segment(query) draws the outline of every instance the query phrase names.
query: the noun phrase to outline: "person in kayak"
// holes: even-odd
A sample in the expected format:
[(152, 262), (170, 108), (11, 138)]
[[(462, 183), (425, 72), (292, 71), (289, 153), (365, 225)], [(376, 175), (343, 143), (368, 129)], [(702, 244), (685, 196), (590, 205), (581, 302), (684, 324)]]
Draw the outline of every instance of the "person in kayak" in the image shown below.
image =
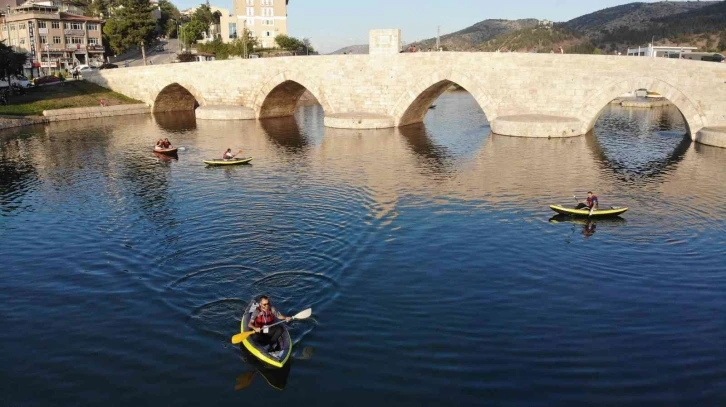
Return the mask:
[(284, 320), (288, 323), (292, 318), (281, 314), (278, 310), (271, 306), (268, 296), (261, 296), (259, 300), (259, 306), (251, 313), (250, 320), (248, 327), (256, 332), (255, 336), (260, 335), (264, 337), (262, 342), (269, 342), (270, 346), (269, 352), (279, 350), (278, 340), (283, 333), (283, 328), (279, 325), (269, 328), (267, 332), (263, 332), (265, 326), (275, 323), (275, 320)]
[(595, 196), (591, 190), (587, 194), (587, 199), (583, 202), (584, 201), (579, 201), (578, 205), (574, 208), (577, 209), (582, 209), (587, 208), (591, 210), (597, 210), (598, 208), (598, 203), (599, 205), (598, 199), (596, 195)]
[(168, 138), (166, 138), (163, 140), (163, 144), (164, 148), (168, 149), (171, 148), (171, 144)]
[(223, 155), (223, 159), (226, 160), (233, 159), (239, 152), (237, 154), (233, 154), (231, 148), (228, 148)]
[(164, 143), (162, 139), (159, 139), (156, 144), (155, 149), (161, 149), (165, 148), (163, 146)]

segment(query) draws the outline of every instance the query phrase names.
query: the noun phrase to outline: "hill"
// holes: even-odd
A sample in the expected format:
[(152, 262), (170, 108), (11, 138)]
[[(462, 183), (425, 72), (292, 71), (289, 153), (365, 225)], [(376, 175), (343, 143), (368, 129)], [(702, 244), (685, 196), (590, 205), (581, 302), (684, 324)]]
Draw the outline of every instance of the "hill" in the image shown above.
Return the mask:
[(644, 30), (649, 28), (655, 20), (664, 18), (704, 8), (711, 5), (718, 4), (723, 2), (696, 2), (692, 1), (682, 2), (673, 2), (666, 1), (654, 3), (631, 3), (605, 9), (576, 18), (566, 23), (569, 28), (581, 32), (591, 38), (596, 39), (604, 33), (617, 30), (621, 28), (627, 28), (633, 30)]
[[(654, 39), (657, 45), (694, 45), (710, 51), (726, 50), (726, 1), (696, 1), (678, 2), (664, 1), (656, 3), (631, 3), (594, 12), (563, 23), (542, 26), (537, 19), (509, 20), (485, 20), (470, 27), (441, 37), (441, 45), (445, 50), (458, 51), (489, 51), (504, 50), (526, 52), (548, 52), (562, 48), (571, 53), (588, 53), (597, 52), (610, 53), (623, 52), (630, 46), (644, 45)], [(435, 49), (435, 37), (411, 44), (422, 50)]]
[(369, 44), (364, 44), (362, 45), (353, 45), (345, 47), (330, 53), (329, 55), (355, 54), (369, 54)]
[[(477, 50), (482, 44), (505, 34), (522, 29), (536, 27), (538, 23), (538, 19), (505, 20), (496, 19), (494, 20), (485, 20), (459, 31), (445, 35), (440, 38), (440, 44), (444, 49), (452, 51), (464, 51)], [(436, 45), (436, 39), (432, 38), (414, 43), (419, 49), (434, 49)]]

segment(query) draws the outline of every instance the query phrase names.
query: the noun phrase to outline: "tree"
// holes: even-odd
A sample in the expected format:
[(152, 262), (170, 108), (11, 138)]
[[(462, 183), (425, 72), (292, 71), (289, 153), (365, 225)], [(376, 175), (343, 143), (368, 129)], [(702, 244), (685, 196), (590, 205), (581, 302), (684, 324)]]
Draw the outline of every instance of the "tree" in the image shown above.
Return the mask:
[(204, 33), (206, 33), (209, 25), (201, 21), (196, 19), (191, 19), (193, 20), (181, 26), (181, 30), (180, 34), (182, 37), (185, 46), (190, 46), (194, 42), (198, 40), (203, 38)]
[(206, 4), (202, 4), (197, 8), (192, 16), (192, 21), (196, 20), (203, 24), (205, 28), (203, 32), (208, 33), (210, 26), (214, 21), (214, 17), (210, 6), (208, 2)]
[(296, 50), (303, 46), (302, 42), (296, 38), (283, 34), (282, 34), (275, 37), (275, 43), (281, 48), (287, 50)]
[(181, 13), (175, 5), (168, 0), (159, 0), (158, 4), (161, 16), (158, 21), (160, 33), (161, 32), (169, 37), (177, 36), (177, 22), (180, 21)]
[(146, 66), (145, 45), (151, 41), (155, 35), (156, 23), (151, 13), (155, 7), (147, 0), (119, 0), (119, 6), (108, 20), (104, 28), (104, 33), (108, 35), (109, 39), (109, 44), (116, 53), (120, 54), (135, 46), (140, 46), (144, 63)]
[(0, 76), (10, 83), (9, 79), (10, 75), (22, 73), (23, 69), (23, 65), (27, 62), (28, 58), (27, 53), (22, 53), (14, 52), (10, 46), (6, 46), (4, 42), (0, 42)]

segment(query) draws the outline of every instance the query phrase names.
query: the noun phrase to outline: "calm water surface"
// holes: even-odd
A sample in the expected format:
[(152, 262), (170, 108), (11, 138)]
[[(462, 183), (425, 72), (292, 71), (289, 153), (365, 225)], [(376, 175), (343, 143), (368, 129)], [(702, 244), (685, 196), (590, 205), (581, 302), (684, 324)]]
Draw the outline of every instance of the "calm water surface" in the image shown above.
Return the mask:
[[(0, 134), (0, 367), (0, 406), (136, 405), (235, 406), (257, 403), (309, 406), (436, 405), (544, 406), (726, 406), (726, 203), (726, 150), (691, 144), (677, 110), (635, 110), (607, 107), (592, 134), (573, 139), (541, 140), (493, 136), (481, 110), (467, 93), (445, 93), (422, 125), (376, 131), (324, 129), (319, 106), (301, 106), (295, 118), (256, 122), (204, 122), (180, 114), (69, 122)], [(314, 318), (292, 324), (296, 358), (280, 373), (257, 368), (228, 338), (239, 330), (240, 313), (250, 298), (266, 292), (283, 312), (291, 314), (312, 305)], [(593, 188), (603, 204), (631, 207), (622, 219), (585, 222), (554, 218), (548, 204), (571, 204)], [(228, 147), (255, 157), (252, 166), (207, 169), (200, 160), (219, 156)], [(153, 155), (149, 148), (162, 136), (187, 149), (169, 162)]]

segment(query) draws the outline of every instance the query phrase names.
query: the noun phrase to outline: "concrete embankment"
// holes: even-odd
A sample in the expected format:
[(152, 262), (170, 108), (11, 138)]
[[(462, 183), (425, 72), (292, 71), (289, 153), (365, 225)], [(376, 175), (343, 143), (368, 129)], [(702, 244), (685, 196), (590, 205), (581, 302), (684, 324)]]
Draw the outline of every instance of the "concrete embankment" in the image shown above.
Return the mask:
[(43, 111), (43, 116), (6, 116), (0, 117), (0, 130), (24, 126), (50, 123), (50, 122), (97, 118), (109, 117), (140, 114), (147, 114), (151, 112), (150, 107), (145, 104), (130, 104), (123, 105), (74, 108), (50, 110)]

